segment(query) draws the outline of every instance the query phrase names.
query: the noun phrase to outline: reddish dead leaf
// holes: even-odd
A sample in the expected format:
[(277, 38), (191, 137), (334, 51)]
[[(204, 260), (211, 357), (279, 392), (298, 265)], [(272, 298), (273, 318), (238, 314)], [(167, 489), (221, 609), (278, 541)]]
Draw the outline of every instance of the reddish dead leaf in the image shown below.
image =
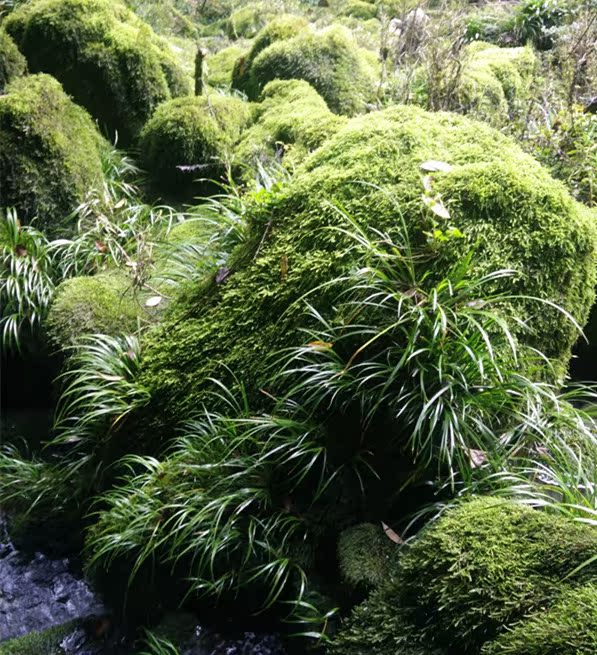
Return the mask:
[(22, 257), (26, 256), (28, 253), (27, 249), (23, 246), (21, 245), (17, 245), (15, 249), (15, 252), (17, 256)]
[(404, 540), (392, 529), (386, 523), (382, 522), (381, 524), (384, 531), (387, 537), (392, 541), (397, 544), (405, 544)]
[(96, 240), (95, 245), (98, 251), (102, 253), (106, 253), (108, 249), (106, 244), (102, 241)]

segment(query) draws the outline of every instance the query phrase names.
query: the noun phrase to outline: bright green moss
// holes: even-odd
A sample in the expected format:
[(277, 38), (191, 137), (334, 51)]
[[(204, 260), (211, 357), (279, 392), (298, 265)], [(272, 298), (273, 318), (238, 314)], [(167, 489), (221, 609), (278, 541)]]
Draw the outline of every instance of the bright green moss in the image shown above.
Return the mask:
[(244, 54), (244, 50), (241, 46), (233, 45), (219, 51), (207, 58), (207, 80), (210, 85), (214, 87), (230, 87), (232, 82), (232, 74), (236, 61)]
[[(557, 655), (558, 649), (550, 650), (557, 642), (547, 628), (549, 615), (562, 626), (562, 637), (575, 645), (595, 644), (595, 588), (578, 586), (595, 577), (595, 567), (574, 571), (597, 553), (597, 532), (591, 527), (509, 502), (491, 498), (479, 498), (464, 503), (424, 530), (408, 547), (402, 548), (398, 564), (380, 587), (344, 621), (329, 651), (335, 655), (373, 655), (462, 653), (479, 654), (498, 655)], [(585, 626), (575, 638), (571, 626), (580, 628), (584, 616)], [(574, 598), (578, 599), (576, 611), (568, 613)], [(560, 651), (565, 655), (578, 652), (573, 649)], [(593, 651), (580, 649), (583, 655)]]
[(133, 292), (130, 279), (124, 273), (112, 272), (88, 277), (77, 277), (66, 280), (57, 289), (47, 320), (46, 327), (52, 342), (64, 349), (74, 344), (81, 335), (101, 333), (113, 336), (123, 334), (132, 334), (139, 328), (139, 322), (149, 317), (143, 303), (144, 299)]
[(83, 199), (88, 191), (102, 182), (101, 152), (108, 144), (102, 139), (88, 114), (70, 100), (56, 80), (46, 75), (36, 75), (17, 79), (8, 86), (8, 93), (0, 97), (0, 207), (16, 207), (21, 221), (28, 222), (37, 217), (37, 226), (51, 236), (69, 233), (73, 229), (75, 220), (70, 215)]
[(255, 162), (267, 163), (284, 158), (285, 165), (290, 168), (299, 163), (310, 153), (344, 125), (347, 120), (332, 113), (322, 98), (307, 82), (300, 80), (285, 81), (277, 80), (268, 84), (263, 91), (261, 102), (255, 106), (253, 114), (253, 123), (243, 134), (241, 141), (235, 149), (235, 157), (238, 163), (253, 170)]
[(342, 27), (336, 26), (319, 33), (304, 30), (294, 38), (274, 43), (260, 53), (252, 63), (250, 73), (252, 98), (263, 89), (266, 84), (275, 79), (302, 79), (310, 83), (326, 101), (332, 111), (339, 114), (352, 115), (364, 111), (367, 102), (372, 100), (374, 93), (374, 81), (349, 31)]
[(419, 631), (439, 646), (456, 647), (464, 652), (477, 652), (484, 643), (494, 638), (503, 628), (516, 622), (531, 612), (537, 612), (551, 605), (566, 588), (595, 576), (595, 566), (575, 572), (578, 567), (597, 555), (597, 531), (588, 526), (502, 500), (485, 498), (471, 501), (446, 514), (439, 522), (421, 534), (402, 558), (398, 578), (391, 593)]
[(387, 583), (389, 578), (395, 569), (399, 549), (397, 545), (388, 538), (381, 525), (361, 524), (345, 530), (341, 533), (338, 542), (338, 557), (340, 569), (343, 579), (354, 587), (378, 587)]
[(231, 39), (244, 38), (249, 39), (255, 37), (258, 32), (262, 29), (269, 20), (275, 16), (275, 11), (272, 13), (272, 6), (265, 2), (252, 2), (238, 8), (230, 15), (227, 25), (227, 34)]
[(465, 65), (459, 91), (462, 104), (467, 110), (491, 120), (504, 121), (508, 118), (509, 110), (515, 102), (525, 102), (528, 96), (530, 84), (537, 66), (537, 58), (532, 49), (528, 47), (518, 48), (501, 48), (480, 42), (475, 42), (466, 48), (467, 61)]
[(597, 586), (592, 584), (576, 589), (567, 589), (554, 605), (546, 611), (542, 609), (517, 624), (482, 649), (482, 655), (594, 655), (597, 651)]
[(351, 0), (341, 8), (340, 15), (352, 17), (363, 20), (369, 20), (377, 17), (377, 7), (374, 3), (363, 0)]
[(251, 99), (256, 100), (261, 90), (251, 75), (253, 63), (260, 53), (274, 43), (292, 38), (307, 28), (308, 24), (305, 19), (292, 15), (283, 15), (273, 20), (258, 33), (252, 44), (251, 48), (247, 54), (238, 58), (234, 66), (232, 74), (232, 86), (236, 89), (243, 92)]
[(140, 140), (141, 161), (155, 187), (169, 196), (184, 197), (191, 193), (201, 193), (205, 185), (194, 183), (199, 179), (216, 179), (224, 173), (226, 162), (230, 160), (232, 146), (239, 138), (242, 130), (248, 122), (250, 112), (249, 105), (237, 97), (211, 94), (200, 96), (175, 99), (163, 104), (158, 108), (141, 133)]
[(65, 625), (52, 628), (43, 632), (33, 632), (21, 637), (0, 644), (0, 655), (60, 655), (64, 652), (59, 643), (76, 628), (76, 623), (71, 623)]
[(157, 105), (173, 96), (184, 95), (189, 91), (189, 85), (170, 52), (167, 42), (157, 37), (150, 27), (117, 0), (40, 0), (24, 5), (10, 15), (5, 26), (25, 56), (31, 72), (45, 72), (53, 75), (63, 84), (65, 91), (88, 110), (113, 136), (117, 133), (122, 143), (130, 143), (138, 133)]
[(27, 68), (27, 64), (25, 59), (10, 36), (2, 29), (0, 29), (0, 94), (12, 80), (25, 74)]
[[(147, 338), (142, 378), (154, 395), (149, 418), (168, 425), (189, 415), (200, 401), (208, 376), (226, 374), (220, 363), (241, 374), (249, 391), (256, 394), (267, 378), (264, 363), (270, 353), (305, 342), (301, 330), (304, 295), (354, 265), (354, 255), (347, 251), (352, 242), (327, 226), (345, 227), (345, 222), (328, 203), (336, 201), (365, 226), (391, 232), (399, 220), (395, 202), (376, 187), (360, 185), (359, 181), (372, 183), (390, 191), (410, 227), (414, 243), (425, 243), (423, 232), (429, 230), (431, 217), (421, 202), (422, 184), (421, 164), (433, 158), (453, 165), (452, 172), (434, 175), (434, 189), (441, 193), (454, 222), (465, 238), (448, 242), (432, 265), (442, 270), (474, 245), (477, 272), (511, 268), (524, 273), (518, 281), (507, 280), (508, 292), (548, 299), (561, 305), (584, 324), (593, 299), (595, 282), (595, 246), (594, 213), (579, 205), (541, 166), (507, 138), (490, 127), (453, 114), (429, 113), (414, 107), (397, 107), (355, 118), (329, 139), (299, 168), (283, 194), (248, 210), (254, 249), (237, 253), (231, 274), (223, 284), (188, 291), (187, 296), (174, 304), (175, 316)], [(577, 331), (560, 312), (524, 299), (513, 301), (513, 312), (530, 322), (536, 332), (519, 336), (566, 366)], [(320, 288), (316, 300), (318, 310), (329, 313), (336, 295)], [(282, 274), (282, 262), (288, 262), (287, 275)]]

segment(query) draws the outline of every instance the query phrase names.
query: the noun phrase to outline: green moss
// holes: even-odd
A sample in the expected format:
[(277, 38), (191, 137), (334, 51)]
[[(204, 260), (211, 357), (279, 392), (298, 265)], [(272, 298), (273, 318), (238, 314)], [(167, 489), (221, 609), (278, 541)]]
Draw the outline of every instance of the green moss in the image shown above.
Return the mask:
[(547, 610), (541, 610), (518, 623), (482, 649), (483, 655), (594, 655), (597, 651), (597, 586), (593, 584), (575, 589), (566, 590), (554, 605)]
[[(264, 362), (270, 353), (303, 343), (302, 318), (304, 294), (353, 267), (355, 254), (348, 252), (351, 240), (326, 227), (346, 225), (329, 203), (337, 200), (361, 224), (391, 233), (398, 221), (396, 205), (383, 190), (358, 183), (369, 182), (392, 192), (417, 244), (425, 241), (423, 232), (429, 229), (430, 218), (421, 201), (422, 185), (420, 164), (434, 158), (453, 165), (451, 173), (435, 175), (434, 189), (442, 193), (454, 223), (466, 238), (450, 242), (433, 264), (438, 272), (474, 245), (477, 272), (511, 268), (523, 272), (517, 281), (507, 280), (509, 293), (541, 297), (559, 303), (583, 325), (593, 300), (595, 281), (595, 214), (580, 205), (535, 161), (510, 140), (486, 125), (448, 113), (429, 113), (414, 107), (397, 107), (353, 119), (306, 160), (282, 194), (248, 209), (253, 244), (262, 243), (256, 256), (252, 250), (239, 252), (232, 263), (233, 273), (223, 284), (192, 289), (176, 304), (173, 317), (146, 339), (142, 381), (154, 395), (147, 419), (168, 425), (194, 411), (210, 375), (227, 377), (219, 362), (242, 374), (249, 391), (261, 388), (267, 377)], [(529, 321), (535, 332), (519, 336), (566, 366), (577, 331), (560, 312), (521, 298), (513, 301), (513, 312)], [(335, 294), (320, 288), (317, 295), (317, 308), (326, 313), (335, 301)], [(287, 276), (281, 273), (281, 262), (288, 262)]]
[(273, 20), (258, 33), (252, 44), (251, 48), (247, 54), (238, 58), (234, 66), (232, 74), (232, 87), (246, 94), (249, 98), (256, 99), (259, 95), (260, 91), (251, 75), (253, 63), (259, 54), (275, 42), (290, 39), (308, 28), (308, 23), (302, 18), (292, 15), (284, 15)]
[(30, 71), (50, 73), (56, 77), (75, 101), (84, 106), (101, 125), (107, 127), (112, 136), (117, 133), (122, 143), (130, 143), (138, 133), (157, 105), (172, 96), (185, 95), (189, 89), (188, 83), (169, 50), (167, 42), (157, 37), (150, 27), (117, 0), (39, 0), (24, 5), (10, 15), (6, 22), (6, 27), (27, 59)]
[(387, 583), (389, 577), (395, 568), (399, 549), (397, 545), (391, 541), (385, 533), (381, 525), (362, 524), (344, 530), (340, 535), (338, 543), (338, 556), (340, 569), (343, 579), (354, 587), (378, 587)]
[(269, 20), (275, 16), (275, 11), (272, 12), (272, 7), (264, 2), (251, 2), (235, 10), (230, 16), (227, 23), (227, 34), (231, 39), (244, 38), (249, 39), (255, 37), (258, 32), (262, 29)]
[[(201, 178), (216, 179), (226, 172), (226, 162), (230, 160), (232, 146), (239, 138), (242, 130), (248, 122), (250, 113), (249, 105), (237, 97), (211, 94), (200, 96), (175, 99), (163, 104), (158, 108), (141, 133), (140, 140), (141, 161), (155, 187), (169, 196), (186, 197), (190, 194), (202, 192), (205, 185), (194, 182)], [(188, 167), (181, 170), (179, 166)]]
[(339, 114), (353, 115), (364, 110), (367, 102), (374, 97), (374, 82), (370, 72), (348, 30), (342, 27), (336, 26), (319, 33), (304, 30), (294, 38), (274, 43), (264, 50), (254, 59), (249, 73), (251, 82), (249, 97), (254, 99), (267, 83), (275, 79), (302, 79), (310, 83), (326, 101), (332, 111)]
[(515, 102), (527, 102), (530, 85), (538, 64), (537, 58), (531, 48), (502, 48), (481, 42), (476, 42), (467, 46), (466, 53), (467, 58), (459, 90), (461, 102), (466, 109), (490, 120), (504, 121), (508, 119), (509, 111)]
[(471, 501), (446, 514), (439, 522), (423, 532), (402, 559), (397, 582), (392, 592), (396, 603), (405, 610), (413, 624), (434, 643), (447, 647), (456, 647), (465, 652), (475, 652), (503, 628), (516, 622), (528, 614), (550, 606), (568, 586), (573, 586), (595, 575), (595, 568), (588, 567), (574, 573), (579, 566), (597, 555), (597, 531), (588, 526), (509, 502), (488, 498)]
[(207, 58), (207, 80), (209, 84), (215, 87), (230, 87), (232, 82), (232, 74), (236, 61), (244, 54), (244, 50), (241, 46), (233, 45), (219, 51)]
[[(505, 654), (554, 655), (561, 651), (551, 650), (557, 630), (551, 634), (547, 628), (549, 615), (562, 626), (562, 638), (576, 645), (594, 644), (595, 588), (581, 586), (595, 577), (595, 569), (588, 567), (576, 572), (577, 568), (597, 553), (597, 532), (591, 527), (510, 502), (491, 498), (479, 498), (464, 503), (424, 530), (409, 546), (402, 549), (399, 563), (386, 577), (385, 584), (376, 591), (344, 621), (329, 652), (335, 655), (393, 655), (397, 653), (470, 653)], [(577, 610), (569, 612), (573, 598), (577, 598)], [(584, 620), (585, 626), (573, 637), (572, 625), (579, 629)], [(591, 650), (578, 650), (588, 655)]]
[(18, 49), (12, 38), (8, 35), (4, 29), (0, 29), (0, 94), (12, 80), (25, 74), (27, 68), (27, 64), (25, 59)]
[(16, 207), (21, 221), (28, 222), (37, 217), (37, 226), (51, 237), (68, 233), (73, 229), (75, 220), (70, 215), (83, 199), (88, 191), (102, 182), (101, 152), (108, 145), (100, 136), (88, 114), (70, 100), (56, 80), (46, 75), (37, 75), (18, 79), (9, 85), (7, 95), (0, 96), (0, 206)]
[(322, 98), (308, 83), (301, 80), (292, 80), (286, 81), (276, 80), (268, 84), (264, 89), (260, 103), (255, 105), (252, 125), (243, 134), (240, 142), (235, 149), (235, 157), (240, 165), (248, 166), (251, 171), (255, 162), (267, 163), (284, 157), (285, 165), (291, 167), (299, 163), (308, 155), (345, 124), (345, 119), (332, 113)]
[(57, 289), (48, 315), (46, 327), (51, 340), (63, 349), (73, 344), (82, 335), (99, 333), (114, 336), (122, 334), (132, 334), (138, 329), (139, 321), (148, 318), (142, 299), (133, 293), (130, 279), (124, 274), (116, 272), (103, 273), (90, 277), (76, 277), (65, 281)]
[(340, 13), (341, 15), (348, 16), (363, 20), (369, 20), (377, 17), (377, 7), (374, 3), (363, 0), (351, 0), (342, 7)]
[(65, 625), (52, 628), (43, 632), (32, 632), (22, 637), (11, 640), (0, 644), (0, 655), (60, 655), (64, 652), (60, 645), (61, 641), (75, 629), (77, 623), (70, 623)]

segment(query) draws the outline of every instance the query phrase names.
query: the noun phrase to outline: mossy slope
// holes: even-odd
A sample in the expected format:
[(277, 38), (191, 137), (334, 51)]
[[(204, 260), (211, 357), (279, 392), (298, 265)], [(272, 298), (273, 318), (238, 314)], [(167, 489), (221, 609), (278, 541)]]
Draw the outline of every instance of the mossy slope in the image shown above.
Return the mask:
[(27, 63), (25, 59), (18, 49), (11, 37), (7, 34), (5, 30), (0, 28), (0, 93), (2, 93), (6, 86), (14, 79), (23, 75), (27, 69)]
[(16, 207), (21, 221), (28, 222), (37, 217), (37, 226), (52, 236), (68, 233), (73, 227), (70, 215), (91, 188), (100, 184), (102, 179), (101, 154), (108, 145), (101, 137), (87, 112), (73, 103), (56, 80), (47, 75), (37, 75), (17, 79), (8, 86), (6, 95), (0, 97), (0, 207)]
[[(432, 158), (453, 165), (453, 172), (435, 175), (435, 185), (452, 212), (452, 221), (466, 237), (446, 245), (437, 260), (438, 270), (473, 246), (478, 271), (514, 268), (523, 274), (510, 291), (556, 301), (584, 323), (594, 295), (595, 247), (594, 214), (578, 205), (542, 167), (508, 139), (486, 126), (452, 114), (430, 114), (414, 107), (399, 107), (353, 119), (305, 161), (283, 194), (259, 200), (249, 212), (253, 244), (235, 255), (227, 281), (189, 290), (185, 298), (176, 303), (173, 319), (147, 337), (142, 379), (154, 395), (150, 413), (166, 425), (189, 415), (197, 407), (208, 376), (225, 374), (221, 364), (241, 373), (249, 391), (256, 391), (265, 381), (264, 359), (281, 348), (303, 344), (305, 337), (300, 331), (304, 294), (353, 266), (349, 239), (328, 227), (347, 225), (329, 202), (339, 201), (356, 220), (375, 229), (392, 231), (404, 214), (416, 244), (426, 241), (423, 232), (430, 229), (430, 215), (421, 202), (421, 164)], [(560, 312), (521, 298), (513, 303), (516, 314), (531, 321), (536, 335), (525, 339), (565, 365), (577, 332)], [(321, 311), (328, 312), (335, 299), (321, 289), (314, 300)], [(361, 181), (384, 187), (394, 195), (396, 203), (377, 187), (362, 185)]]
[(6, 27), (27, 59), (30, 71), (49, 73), (56, 77), (75, 101), (84, 106), (101, 125), (107, 127), (112, 137), (117, 133), (121, 141), (126, 144), (131, 142), (158, 104), (172, 97), (186, 94), (189, 90), (188, 83), (171, 54), (167, 43), (155, 35), (151, 28), (117, 0), (39, 0), (23, 5), (8, 17)]

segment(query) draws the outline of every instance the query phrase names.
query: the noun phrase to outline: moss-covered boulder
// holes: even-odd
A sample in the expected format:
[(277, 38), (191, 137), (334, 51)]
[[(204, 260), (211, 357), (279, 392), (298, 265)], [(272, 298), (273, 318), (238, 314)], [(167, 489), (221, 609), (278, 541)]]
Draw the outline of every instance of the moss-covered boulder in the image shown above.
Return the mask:
[(17, 79), (8, 86), (6, 95), (0, 96), (0, 207), (15, 207), (21, 220), (27, 223), (37, 216), (37, 227), (47, 232), (50, 237), (67, 234), (72, 230), (76, 221), (70, 216), (84, 198), (88, 191), (102, 182), (102, 154), (109, 146), (101, 137), (87, 112), (73, 103), (56, 80), (46, 75), (36, 75)]
[(210, 94), (201, 96), (175, 99), (161, 105), (144, 128), (140, 137), (140, 149), (141, 161), (156, 189), (169, 196), (187, 198), (189, 194), (205, 192), (208, 187), (197, 180), (212, 180), (221, 177), (226, 171), (226, 164), (231, 161), (231, 150), (250, 118), (250, 106), (238, 97)]
[(275, 8), (266, 2), (250, 2), (233, 11), (227, 21), (226, 29), (228, 36), (232, 39), (244, 38), (249, 39), (255, 37), (258, 32), (265, 26), (265, 24), (275, 16)]
[(466, 48), (466, 59), (459, 90), (460, 101), (465, 110), (489, 120), (498, 122), (507, 120), (510, 111), (515, 103), (526, 102), (533, 77), (538, 65), (537, 57), (530, 47), (502, 48), (484, 42), (475, 42)]
[(252, 124), (243, 134), (241, 140), (235, 149), (235, 159), (240, 166), (253, 170), (255, 163), (260, 162), (264, 164), (284, 159), (285, 166), (291, 168), (305, 159), (308, 154), (316, 149), (328, 138), (344, 126), (346, 119), (331, 113), (322, 97), (306, 82), (301, 80), (275, 80), (265, 87), (260, 102), (254, 106)]
[(133, 291), (130, 278), (126, 274), (118, 272), (107, 272), (88, 277), (75, 277), (62, 282), (57, 289), (46, 322), (46, 329), (52, 342), (63, 349), (73, 345), (81, 335), (100, 333), (112, 336), (135, 333), (142, 322), (148, 320), (148, 311), (144, 304), (145, 297)]
[[(508, 292), (555, 301), (584, 324), (595, 292), (595, 214), (578, 203), (542, 167), (509, 139), (490, 127), (454, 114), (429, 113), (414, 107), (397, 107), (353, 119), (305, 160), (283, 193), (265, 200), (261, 196), (247, 209), (250, 225), (250, 242), (236, 253), (229, 265), (231, 272), (223, 282), (192, 289), (174, 305), (173, 317), (146, 339), (142, 379), (154, 397), (144, 421), (170, 424), (194, 411), (210, 376), (227, 376), (222, 364), (241, 375), (250, 392), (257, 394), (270, 375), (264, 363), (272, 352), (303, 344), (304, 295), (356, 265), (352, 239), (329, 227), (346, 227), (346, 222), (329, 203), (338, 202), (360, 224), (391, 233), (399, 223), (397, 206), (407, 221), (414, 244), (424, 244), (431, 224), (430, 213), (420, 199), (423, 190), (421, 164), (433, 159), (451, 164), (451, 172), (434, 174), (434, 190), (442, 195), (454, 225), (464, 234), (462, 239), (448, 241), (429, 262), (438, 272), (474, 247), (476, 272), (514, 269), (521, 272), (520, 278), (507, 280)], [(545, 352), (565, 368), (577, 331), (561, 312), (523, 297), (513, 300), (512, 311), (535, 328), (531, 334), (522, 332), (520, 338)], [(330, 312), (338, 293), (320, 287), (316, 300), (319, 311)]]
[(573, 589), (567, 589), (552, 607), (546, 610), (542, 609), (532, 614), (502, 634), (494, 641), (483, 647), (482, 655), (594, 655), (597, 651), (597, 583)]
[(250, 49), (245, 55), (239, 56), (233, 67), (232, 78), (232, 87), (244, 93), (251, 99), (257, 99), (261, 90), (256, 82), (252, 77), (251, 72), (253, 63), (259, 54), (275, 42), (290, 39), (308, 28), (308, 24), (306, 20), (300, 17), (292, 15), (283, 15), (273, 20), (260, 31), (254, 39)]
[[(563, 649), (561, 653), (589, 653), (585, 645), (595, 643), (595, 588), (587, 581), (596, 579), (596, 566), (579, 568), (597, 554), (597, 532), (591, 527), (507, 501), (489, 498), (479, 498), (464, 503), (427, 528), (408, 546), (401, 549), (399, 562), (378, 589), (345, 620), (330, 649), (332, 655), (377, 655), (447, 653), (541, 655), (559, 653), (555, 626), (560, 625), (561, 645), (568, 643), (569, 650)], [(553, 617), (553, 630), (549, 629), (549, 617)]]
[(87, 109), (98, 122), (109, 130), (111, 138), (117, 133), (121, 143), (131, 143), (158, 104), (172, 97), (187, 94), (190, 86), (169, 50), (167, 42), (156, 36), (153, 30), (118, 0), (38, 0), (23, 5), (9, 16), (6, 22), (6, 28), (28, 61), (30, 71), (50, 73), (62, 83), (66, 92)]
[(25, 74), (27, 67), (27, 63), (25, 59), (18, 49), (12, 38), (8, 35), (4, 29), (0, 29), (0, 93), (2, 93), (6, 87), (12, 80)]
[(426, 634), (431, 642), (444, 647), (459, 647), (464, 652), (477, 652), (484, 643), (491, 640), (503, 629), (533, 612), (538, 612), (554, 604), (565, 590), (585, 581), (594, 579), (597, 574), (597, 560), (593, 566), (577, 569), (597, 555), (597, 531), (586, 525), (499, 499), (484, 498), (471, 501), (448, 513), (436, 524), (422, 533), (401, 560), (397, 583), (394, 589), (396, 603), (401, 606), (421, 634)]
[(266, 48), (255, 58), (250, 67), (249, 97), (255, 99), (267, 83), (275, 79), (302, 79), (310, 83), (326, 101), (332, 111), (339, 114), (353, 115), (363, 111), (374, 96), (374, 80), (368, 67), (349, 31), (345, 28), (337, 26), (318, 33), (307, 30), (302, 31), (292, 39), (278, 41)]
[(232, 75), (234, 67), (237, 61), (244, 53), (244, 47), (235, 44), (218, 51), (207, 57), (206, 76), (208, 84), (214, 87), (230, 87), (232, 82)]

